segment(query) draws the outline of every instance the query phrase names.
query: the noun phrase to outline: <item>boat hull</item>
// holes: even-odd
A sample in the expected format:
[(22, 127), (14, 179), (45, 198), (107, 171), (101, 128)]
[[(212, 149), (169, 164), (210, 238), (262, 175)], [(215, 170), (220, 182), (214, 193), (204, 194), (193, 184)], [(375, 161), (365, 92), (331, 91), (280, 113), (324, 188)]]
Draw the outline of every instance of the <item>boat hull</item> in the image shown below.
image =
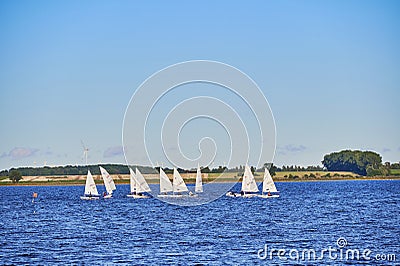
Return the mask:
[(263, 195), (258, 195), (258, 197), (263, 198), (279, 198), (279, 195), (269, 195), (265, 194)]
[(106, 195), (102, 198), (107, 199), (108, 199), (112, 198), (112, 194), (107, 194), (109, 195)]
[(174, 195), (172, 194), (168, 195), (170, 194), (167, 195), (161, 194), (156, 197), (163, 198), (178, 198), (189, 197), (189, 195)]
[(90, 196), (92, 197), (86, 196), (81, 196), (80, 199), (83, 200), (97, 200), (101, 197)]
[(235, 197), (247, 198), (251, 198), (261, 196), (258, 194), (247, 194), (235, 193), (229, 192), (225, 194), (227, 195), (225, 196), (229, 197), (233, 197), (237, 198)]
[(149, 196), (145, 195), (128, 194), (127, 197), (132, 198), (139, 199), (150, 198)]
[(176, 195), (172, 194), (170, 194), (164, 195), (166, 194), (161, 194), (156, 197), (163, 198), (181, 198), (194, 197), (198, 197), (198, 195), (196, 194), (186, 194), (180, 195), (174, 194)]

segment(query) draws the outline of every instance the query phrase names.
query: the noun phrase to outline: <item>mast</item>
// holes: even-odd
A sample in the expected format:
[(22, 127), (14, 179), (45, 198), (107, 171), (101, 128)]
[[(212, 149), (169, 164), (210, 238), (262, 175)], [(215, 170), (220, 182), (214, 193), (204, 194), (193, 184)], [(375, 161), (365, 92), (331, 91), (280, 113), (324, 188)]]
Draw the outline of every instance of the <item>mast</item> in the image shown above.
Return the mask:
[(135, 174), (133, 170), (129, 167), (130, 175), (130, 190), (131, 194), (136, 193), (137, 191), (137, 182)]

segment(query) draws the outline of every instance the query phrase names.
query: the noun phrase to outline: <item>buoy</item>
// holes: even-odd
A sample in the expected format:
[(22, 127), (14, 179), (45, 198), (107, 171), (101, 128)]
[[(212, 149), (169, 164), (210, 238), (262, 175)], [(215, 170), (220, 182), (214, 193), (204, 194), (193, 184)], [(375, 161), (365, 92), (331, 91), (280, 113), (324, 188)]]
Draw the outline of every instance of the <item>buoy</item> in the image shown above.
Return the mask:
[(32, 199), (32, 203), (34, 203), (35, 198), (39, 197), (38, 196), (38, 195), (35, 191), (32, 196), (33, 198)]

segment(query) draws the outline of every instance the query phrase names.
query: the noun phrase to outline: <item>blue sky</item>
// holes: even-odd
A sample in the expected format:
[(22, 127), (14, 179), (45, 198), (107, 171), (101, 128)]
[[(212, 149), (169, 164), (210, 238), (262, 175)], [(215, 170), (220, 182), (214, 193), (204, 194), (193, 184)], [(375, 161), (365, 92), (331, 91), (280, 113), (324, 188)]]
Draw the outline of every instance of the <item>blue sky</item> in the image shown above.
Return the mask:
[(396, 1), (251, 1), (197, 1), (0, 1), (0, 8), (0, 119), (2, 126), (0, 133), (0, 169), (29, 165), (59, 165), (83, 163), (81, 140), (89, 147), (89, 163), (124, 163), (121, 147), (122, 123), (125, 109), (136, 88), (151, 74), (171, 64), (194, 59), (205, 59), (223, 62), (239, 68), (256, 81), (268, 100), (276, 121), (277, 139), (276, 164), (316, 165), (320, 163), (324, 154), (346, 148), (375, 150), (380, 153), (385, 161), (400, 161), (400, 114), (398, 101), (400, 97), (400, 3)]

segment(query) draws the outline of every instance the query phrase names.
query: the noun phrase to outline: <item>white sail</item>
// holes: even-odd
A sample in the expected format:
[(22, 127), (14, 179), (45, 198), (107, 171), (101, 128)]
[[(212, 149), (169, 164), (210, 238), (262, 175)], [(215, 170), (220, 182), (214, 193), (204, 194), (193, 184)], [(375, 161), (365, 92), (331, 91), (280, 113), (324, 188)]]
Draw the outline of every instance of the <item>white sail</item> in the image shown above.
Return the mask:
[(131, 193), (135, 193), (136, 192), (137, 184), (137, 179), (134, 171), (129, 167), (130, 175), (130, 191)]
[(160, 170), (160, 192), (162, 193), (171, 192), (173, 191), (173, 187), (171, 182), (170, 181), (168, 177), (162, 169), (161, 167)]
[(196, 192), (203, 192), (202, 179), (201, 173), (200, 166), (198, 165), (196, 177), (195, 193)]
[(139, 193), (147, 192), (151, 192), (151, 190), (144, 177), (138, 169), (137, 167), (136, 170), (136, 179), (137, 183), (136, 192)]
[(112, 194), (113, 190), (117, 189), (116, 188), (116, 187), (113, 180), (111, 176), (105, 169), (100, 166), (99, 165), (100, 170), (104, 183), (106, 190), (108, 194)]
[(255, 179), (253, 175), (249, 166), (247, 164), (245, 167), (245, 170), (242, 182), (242, 191), (245, 192), (258, 192), (259, 190), (255, 181)]
[(267, 168), (265, 168), (265, 172), (264, 176), (262, 192), (278, 192), (275, 185), (273, 180)]
[(84, 194), (87, 195), (97, 196), (99, 195), (97, 189), (97, 188), (92, 175), (90, 171), (88, 170), (86, 182), (85, 186), (85, 190)]
[(173, 179), (173, 192), (184, 192), (188, 191), (188, 189), (183, 179), (179, 173), (176, 168), (174, 168)]

